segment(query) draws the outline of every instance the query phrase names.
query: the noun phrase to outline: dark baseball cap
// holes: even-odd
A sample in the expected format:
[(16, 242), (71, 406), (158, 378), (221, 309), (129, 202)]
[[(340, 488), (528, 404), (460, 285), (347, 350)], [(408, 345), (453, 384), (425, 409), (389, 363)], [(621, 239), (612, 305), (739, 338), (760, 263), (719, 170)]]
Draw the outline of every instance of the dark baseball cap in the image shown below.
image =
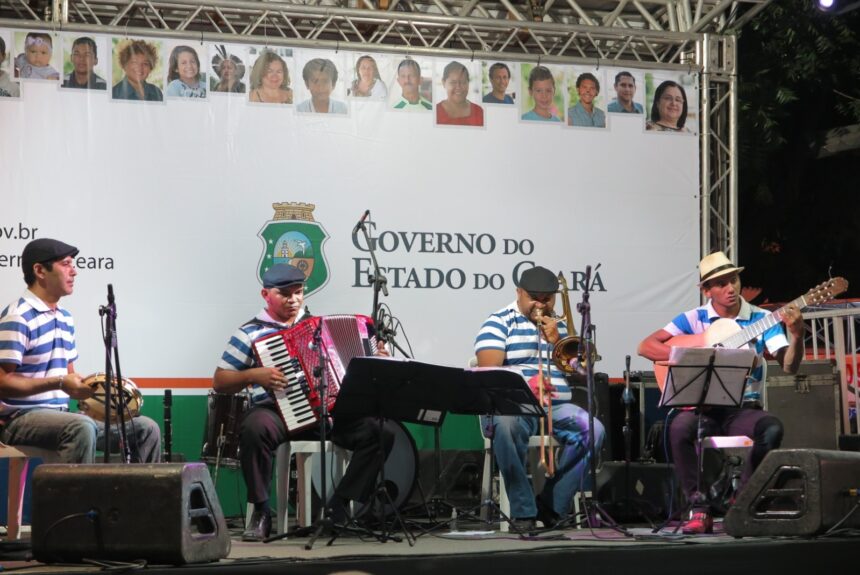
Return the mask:
[(284, 263), (278, 263), (267, 270), (263, 275), (263, 284), (264, 288), (285, 288), (297, 284), (301, 284), (306, 281), (305, 274), (299, 269), (292, 265)]
[(517, 286), (526, 291), (532, 293), (550, 293), (558, 291), (559, 283), (557, 276), (552, 272), (546, 268), (538, 266), (524, 271), (520, 276)]
[(46, 263), (61, 260), (68, 256), (73, 257), (79, 253), (79, 249), (58, 240), (47, 238), (41, 238), (29, 242), (25, 247), (22, 253), (22, 268), (30, 270), (35, 263)]

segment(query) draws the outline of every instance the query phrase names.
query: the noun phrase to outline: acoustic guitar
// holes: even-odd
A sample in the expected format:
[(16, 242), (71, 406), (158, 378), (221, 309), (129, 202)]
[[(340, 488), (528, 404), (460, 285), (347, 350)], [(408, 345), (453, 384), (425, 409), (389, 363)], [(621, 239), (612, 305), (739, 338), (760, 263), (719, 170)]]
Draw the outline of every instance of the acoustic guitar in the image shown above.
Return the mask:
[[(720, 347), (730, 349), (739, 349), (772, 327), (780, 323), (787, 307), (793, 305), (802, 310), (811, 305), (819, 305), (828, 301), (845, 292), (848, 287), (848, 281), (841, 277), (836, 277), (811, 289), (807, 293), (743, 328), (733, 319), (721, 318), (711, 324), (702, 334), (683, 334), (671, 338), (664, 343), (672, 347)], [(658, 386), (662, 393), (668, 371), (668, 361), (654, 362), (654, 371)]]

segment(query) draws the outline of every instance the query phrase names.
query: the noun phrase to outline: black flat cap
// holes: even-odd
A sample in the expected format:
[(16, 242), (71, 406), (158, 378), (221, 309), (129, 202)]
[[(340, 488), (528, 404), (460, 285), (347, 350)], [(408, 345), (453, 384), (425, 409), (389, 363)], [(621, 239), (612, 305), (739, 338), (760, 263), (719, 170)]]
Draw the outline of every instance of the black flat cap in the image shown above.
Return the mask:
[(527, 270), (521, 273), (517, 286), (531, 293), (549, 293), (558, 291), (559, 283), (557, 276), (552, 272), (546, 268), (538, 266)]
[(304, 283), (306, 280), (304, 273), (296, 267), (285, 263), (278, 263), (267, 270), (263, 275), (263, 284), (264, 288), (285, 288), (292, 285)]
[(35, 263), (46, 263), (61, 260), (68, 256), (74, 256), (78, 254), (79, 250), (75, 247), (54, 239), (46, 238), (41, 238), (29, 242), (25, 247), (22, 253), (22, 268), (29, 271)]

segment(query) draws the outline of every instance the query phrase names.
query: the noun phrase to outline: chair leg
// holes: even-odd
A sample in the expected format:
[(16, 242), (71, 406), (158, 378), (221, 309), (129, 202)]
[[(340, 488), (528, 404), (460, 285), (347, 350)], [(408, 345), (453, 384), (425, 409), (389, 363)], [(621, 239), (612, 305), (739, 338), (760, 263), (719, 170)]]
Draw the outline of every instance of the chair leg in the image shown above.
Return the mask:
[(7, 540), (11, 541), (20, 539), (20, 529), (22, 521), (22, 511), (25, 492), (26, 476), (29, 465), (29, 458), (9, 458), (7, 525)]
[(302, 526), (310, 526), (312, 522), (312, 477), (310, 461), (310, 453), (296, 453), (297, 482), (298, 490), (296, 499), (297, 517), (298, 524)]
[[(481, 503), (486, 502), (490, 495), (490, 489), (493, 478), (491, 475), (492, 465), (492, 455), (491, 450), (485, 447), (482, 479), (481, 496)], [(487, 521), (489, 514), (489, 508), (483, 505), (480, 509), (480, 517), (482, 521)]]
[(277, 508), (276, 527), (277, 533), (285, 533), (288, 529), (289, 489), (290, 468), (291, 460), (291, 451), (289, 443), (283, 443), (278, 448), (276, 454), (276, 490)]
[[(510, 505), (506, 490), (505, 484), (500, 472), (498, 475), (499, 489), (499, 505), (500, 509), (504, 515), (510, 517)], [(501, 518), (500, 531), (504, 532), (508, 532), (510, 527), (508, 522)]]

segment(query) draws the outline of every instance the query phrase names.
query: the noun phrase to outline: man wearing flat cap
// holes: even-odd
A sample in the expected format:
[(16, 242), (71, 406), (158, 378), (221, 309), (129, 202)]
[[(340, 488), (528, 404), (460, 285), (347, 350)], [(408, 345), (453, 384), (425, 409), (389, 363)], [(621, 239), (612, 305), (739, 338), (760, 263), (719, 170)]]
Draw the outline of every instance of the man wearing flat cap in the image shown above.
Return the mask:
[[(555, 474), (545, 482), (542, 492), (535, 497), (526, 469), (526, 456), (529, 437), (538, 433), (538, 419), (533, 417), (505, 416), (487, 417), (482, 421), (485, 435), (494, 437), (494, 452), (509, 498), (513, 530), (529, 532), (534, 529), (536, 520), (542, 521), (545, 527), (551, 527), (568, 517), (574, 496), (582, 483), (589, 489), (589, 437), (588, 412), (571, 402), (571, 390), (562, 372), (542, 359), (544, 372), (550, 371), (553, 436), (561, 446)], [(526, 379), (533, 379), (538, 374), (539, 356), (546, 358), (556, 342), (567, 335), (567, 327), (563, 320), (554, 319), (554, 306), (559, 285), (557, 276), (544, 267), (534, 267), (523, 272), (518, 280), (515, 301), (488, 317), (476, 338), (474, 350), (480, 367), (506, 366), (519, 370)], [(595, 451), (600, 451), (605, 435), (603, 424), (594, 419)]]
[[(252, 345), (258, 339), (292, 327), (310, 315), (304, 304), (305, 274), (299, 269), (287, 263), (277, 263), (264, 272), (262, 294), (266, 306), (258, 315), (238, 328), (229, 341), (214, 374), (214, 390), (221, 393), (249, 392), (251, 407), (244, 415), (240, 425), (239, 453), (242, 472), (247, 488), (247, 501), (255, 506), (242, 537), (243, 541), (261, 541), (271, 534), (271, 515), (269, 497), (275, 451), (279, 445), (290, 440), (319, 440), (317, 429), (306, 430), (290, 437), (278, 411), (272, 394), (286, 389), (285, 373), (274, 367), (262, 367), (256, 361)], [(379, 429), (376, 420), (371, 418), (348, 419), (337, 418), (329, 438), (336, 444), (354, 452), (350, 463), (329, 504), (334, 510), (334, 522), (343, 522), (349, 500), (367, 502), (376, 484)], [(393, 444), (393, 435), (383, 429), (383, 440), (387, 455)], [(380, 354), (387, 354), (380, 341)]]
[[(21, 259), (27, 290), (0, 312), (0, 441), (10, 445), (34, 446), (56, 451), (59, 461), (65, 463), (94, 463), (96, 448), (103, 448), (104, 424), (80, 413), (69, 413), (69, 399), (86, 399), (92, 397), (94, 392), (73, 369), (77, 356), (73, 316), (58, 304), (62, 297), (72, 294), (77, 273), (73, 260), (79, 249), (54, 239), (42, 238), (29, 242), (24, 248)], [(157, 423), (140, 415), (126, 422), (126, 431), (133, 460), (137, 462), (160, 462), (160, 433)], [(111, 436), (118, 442), (117, 434)]]
[[(777, 359), (786, 373), (796, 373), (804, 354), (803, 339), (805, 328), (800, 310), (790, 304), (781, 318), (784, 326), (777, 324), (748, 344), (758, 353), (758, 360), (744, 391), (743, 408), (709, 407), (702, 414), (705, 435), (744, 435), (753, 439), (753, 446), (742, 471), (741, 486), (745, 483), (766, 454), (780, 445), (783, 434), (783, 424), (774, 416), (761, 409), (766, 363), (763, 356), (765, 351)], [(682, 335), (705, 334), (712, 323), (723, 318), (733, 320), (743, 328), (763, 318), (769, 312), (745, 301), (741, 295), (740, 273), (745, 268), (735, 266), (723, 252), (715, 252), (703, 258), (699, 264), (699, 286), (707, 302), (701, 306), (678, 315), (663, 328), (652, 333), (639, 344), (638, 354), (653, 361), (668, 361), (671, 348), (671, 338)], [(684, 534), (712, 533), (713, 525), (709, 504), (698, 495), (696, 439), (698, 426), (698, 413), (687, 410), (679, 412), (670, 424), (669, 437), (676, 474), (683, 491), (692, 504), (691, 516), (683, 527)], [(707, 345), (707, 333), (701, 343)]]

